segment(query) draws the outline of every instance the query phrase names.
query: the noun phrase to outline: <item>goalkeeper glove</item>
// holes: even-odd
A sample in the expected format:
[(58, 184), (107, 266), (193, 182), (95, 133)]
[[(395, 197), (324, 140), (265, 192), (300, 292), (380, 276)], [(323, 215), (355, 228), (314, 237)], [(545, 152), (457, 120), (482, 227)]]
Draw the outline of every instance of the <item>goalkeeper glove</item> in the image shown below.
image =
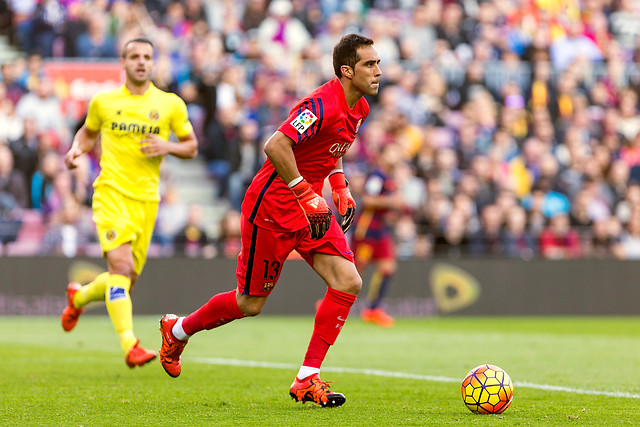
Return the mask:
[(323, 197), (322, 197), (312, 190), (311, 186), (305, 179), (301, 181), (291, 188), (291, 189), (303, 211), (309, 225), (311, 238), (315, 240), (322, 238), (330, 227), (331, 217), (332, 213)]
[(348, 187), (348, 183), (343, 172), (335, 172), (329, 176), (329, 180), (332, 190), (332, 197), (334, 204), (343, 218), (341, 224), (342, 230), (346, 233), (353, 221), (356, 207), (356, 203)]

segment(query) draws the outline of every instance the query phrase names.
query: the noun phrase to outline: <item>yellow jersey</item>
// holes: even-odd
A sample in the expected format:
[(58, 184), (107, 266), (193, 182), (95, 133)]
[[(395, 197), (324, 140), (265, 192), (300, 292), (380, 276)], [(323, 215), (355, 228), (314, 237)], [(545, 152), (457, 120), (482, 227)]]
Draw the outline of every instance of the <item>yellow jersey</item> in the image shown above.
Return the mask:
[(171, 131), (178, 137), (183, 137), (191, 133), (193, 129), (188, 117), (186, 105), (183, 100), (174, 94), (165, 92), (150, 84), (149, 89), (141, 96), (132, 95), (125, 85), (116, 89), (96, 94), (91, 101), (85, 123), (90, 130), (100, 132), (102, 152), (100, 162), (101, 171), (93, 186), (110, 185), (130, 198), (143, 201), (160, 201), (159, 190), (161, 156), (148, 158), (141, 152), (140, 141), (146, 138), (146, 133), (154, 134), (165, 140), (169, 139)]

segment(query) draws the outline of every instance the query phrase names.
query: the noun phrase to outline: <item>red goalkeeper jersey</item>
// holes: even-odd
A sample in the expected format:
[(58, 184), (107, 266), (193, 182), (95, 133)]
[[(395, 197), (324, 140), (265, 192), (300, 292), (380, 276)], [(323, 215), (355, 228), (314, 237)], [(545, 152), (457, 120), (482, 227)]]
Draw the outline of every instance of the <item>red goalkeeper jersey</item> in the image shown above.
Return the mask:
[[(316, 193), (321, 194), (324, 181), (328, 175), (335, 167), (338, 159), (348, 151), (369, 111), (369, 106), (364, 97), (359, 99), (353, 109), (349, 108), (340, 81), (336, 79), (324, 84), (299, 102), (290, 112), (289, 116), (278, 130), (294, 141), (293, 149), (298, 169), (303, 177), (309, 182)], [(268, 158), (256, 175), (246, 193), (242, 206), (242, 213), (250, 222), (259, 227), (277, 231), (297, 231), (308, 226), (307, 220), (294, 195), (275, 170)]]

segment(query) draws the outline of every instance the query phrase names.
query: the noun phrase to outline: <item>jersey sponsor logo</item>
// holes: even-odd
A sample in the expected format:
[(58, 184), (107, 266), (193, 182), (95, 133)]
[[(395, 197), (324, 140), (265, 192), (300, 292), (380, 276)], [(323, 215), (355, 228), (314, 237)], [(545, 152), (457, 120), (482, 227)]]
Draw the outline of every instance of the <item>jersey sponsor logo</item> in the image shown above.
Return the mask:
[(152, 121), (156, 121), (158, 120), (160, 115), (158, 111), (154, 109), (152, 109), (149, 113), (149, 117)]
[(275, 282), (273, 281), (269, 281), (271, 282), (264, 282), (262, 288), (263, 292), (270, 292), (275, 286)]
[(329, 153), (330, 152), (332, 156), (338, 158), (344, 156), (347, 152), (352, 144), (351, 142), (345, 142), (341, 143), (336, 143), (332, 145), (329, 149)]
[(109, 301), (113, 301), (121, 299), (126, 298), (126, 294), (124, 289), (122, 288), (117, 287), (113, 287), (109, 289)]
[(306, 109), (301, 113), (293, 120), (290, 123), (297, 131), (299, 134), (303, 134), (317, 119), (317, 118), (310, 110)]
[(131, 123), (123, 122), (115, 122), (115, 121), (111, 123), (111, 130), (115, 132), (124, 132), (138, 134), (145, 134), (147, 133), (159, 135), (160, 133), (160, 127), (146, 124)]

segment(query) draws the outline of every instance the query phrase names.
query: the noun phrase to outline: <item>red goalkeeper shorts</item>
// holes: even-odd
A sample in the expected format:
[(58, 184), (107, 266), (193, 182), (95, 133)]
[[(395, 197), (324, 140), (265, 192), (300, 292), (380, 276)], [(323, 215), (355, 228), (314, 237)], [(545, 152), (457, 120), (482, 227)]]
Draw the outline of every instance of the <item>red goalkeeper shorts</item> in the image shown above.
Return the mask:
[(243, 215), (241, 225), (241, 235), (242, 245), (238, 259), (236, 274), (239, 292), (246, 295), (259, 296), (268, 296), (276, 285), (284, 262), (294, 250), (313, 268), (313, 255), (317, 253), (340, 256), (354, 263), (354, 255), (348, 244), (343, 232), (336, 220), (332, 217), (330, 227), (324, 237), (318, 240), (311, 239), (309, 229), (305, 228), (294, 232), (279, 232), (258, 227), (249, 222)]

